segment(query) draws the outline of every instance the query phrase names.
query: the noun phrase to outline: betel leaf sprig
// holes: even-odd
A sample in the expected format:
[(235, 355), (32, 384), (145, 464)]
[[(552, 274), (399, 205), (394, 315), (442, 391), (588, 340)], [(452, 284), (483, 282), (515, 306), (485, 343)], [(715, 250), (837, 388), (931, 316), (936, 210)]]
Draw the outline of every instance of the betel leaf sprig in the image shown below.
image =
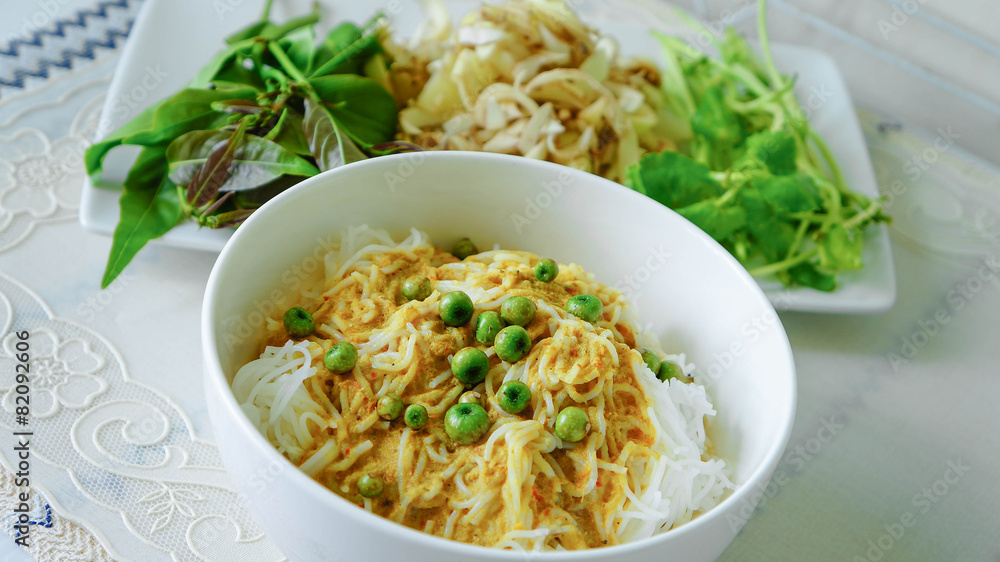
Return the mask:
[(103, 177), (104, 159), (111, 150), (123, 144), (142, 147), (121, 188), (120, 215), (101, 287), (107, 287), (150, 240), (160, 237), (187, 219), (205, 227), (218, 228), (238, 226), (268, 199), (305, 178), (332, 168), (386, 152), (395, 135), (398, 108), (387, 77), (387, 63), (379, 40), (387, 28), (380, 13), (360, 28), (350, 23), (339, 24), (318, 42), (314, 27), (320, 16), (318, 4), (307, 15), (279, 24), (270, 21), (271, 0), (266, 2), (261, 19), (226, 38), (226, 47), (214, 57), (180, 91), (149, 108), (86, 152), (85, 163), (93, 185), (109, 186)]
[[(657, 33), (665, 58), (662, 87), (663, 105), (689, 129), (678, 151), (647, 155), (628, 171), (627, 185), (676, 210), (722, 244), (757, 277), (775, 277), (787, 286), (802, 285), (825, 291), (835, 290), (837, 272), (861, 269), (865, 230), (875, 223), (888, 221), (880, 202), (850, 190), (827, 144), (812, 128), (794, 93), (794, 78), (783, 75), (774, 64), (766, 28), (765, 0), (758, 0), (758, 20), (761, 56), (757, 55), (744, 38), (731, 28), (713, 42), (719, 56), (709, 56), (678, 39)], [(698, 22), (681, 12), (681, 17), (702, 36), (714, 36)]]

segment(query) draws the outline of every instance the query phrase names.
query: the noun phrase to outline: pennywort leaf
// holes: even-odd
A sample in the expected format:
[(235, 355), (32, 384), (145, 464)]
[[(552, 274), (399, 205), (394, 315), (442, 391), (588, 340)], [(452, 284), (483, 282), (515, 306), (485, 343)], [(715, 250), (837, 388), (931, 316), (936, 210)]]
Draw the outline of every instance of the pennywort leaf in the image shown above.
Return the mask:
[(790, 223), (780, 219), (772, 206), (758, 189), (751, 187), (743, 190), (740, 198), (747, 217), (747, 227), (757, 248), (769, 263), (778, 262), (785, 259), (796, 237), (796, 230)]
[(671, 208), (678, 209), (698, 202), (702, 200), (719, 196), (723, 190), (721, 184), (711, 177), (711, 172), (708, 167), (681, 154), (673, 152), (663, 152), (644, 156), (638, 164), (630, 169), (627, 179), (628, 186)]
[(732, 165), (737, 145), (742, 143), (744, 137), (743, 128), (737, 116), (727, 107), (722, 90), (717, 87), (710, 87), (703, 94), (691, 119), (691, 127), (701, 144), (695, 151), (694, 158), (716, 170), (724, 170)]
[[(678, 39), (653, 32), (662, 47), (665, 61), (659, 99), (658, 113), (688, 120), (693, 137), (675, 137), (677, 153), (646, 155), (626, 172), (627, 185), (676, 210), (725, 246), (754, 276), (773, 276), (786, 285), (797, 284), (828, 292), (836, 289), (836, 272), (861, 268), (865, 228), (889, 220), (879, 203), (848, 189), (833, 154), (820, 136), (813, 130), (795, 96), (795, 80), (777, 70), (770, 50), (765, 21), (765, 0), (758, 0), (758, 29), (762, 57), (732, 28), (712, 42), (719, 56), (709, 56)], [(709, 31), (695, 19), (685, 16), (680, 18), (701, 35)]]
[(815, 182), (811, 177), (805, 174), (799, 174), (790, 176), (771, 176), (757, 183), (756, 186), (764, 200), (768, 202), (777, 214), (803, 213), (817, 210), (822, 207), (823, 201)]
[(746, 227), (747, 223), (746, 212), (743, 208), (736, 206), (726, 206), (720, 207), (715, 200), (708, 199), (679, 209), (676, 211), (718, 241), (725, 241), (738, 231)]
[(783, 175), (794, 174), (798, 168), (796, 161), (797, 153), (797, 142), (794, 136), (784, 131), (765, 131), (752, 134), (746, 140), (746, 149), (742, 159), (742, 163), (754, 162), (762, 164), (771, 173), (775, 175)]
[(821, 272), (814, 264), (807, 262), (803, 262), (788, 269), (788, 273), (792, 281), (798, 284), (826, 292), (831, 292), (835, 290), (837, 286), (836, 279), (833, 274)]
[(830, 270), (857, 270), (862, 268), (863, 264), (862, 256), (864, 241), (864, 237), (861, 233), (846, 229), (840, 224), (835, 224), (825, 231), (820, 233), (817, 243), (820, 259), (819, 265), (823, 268)]

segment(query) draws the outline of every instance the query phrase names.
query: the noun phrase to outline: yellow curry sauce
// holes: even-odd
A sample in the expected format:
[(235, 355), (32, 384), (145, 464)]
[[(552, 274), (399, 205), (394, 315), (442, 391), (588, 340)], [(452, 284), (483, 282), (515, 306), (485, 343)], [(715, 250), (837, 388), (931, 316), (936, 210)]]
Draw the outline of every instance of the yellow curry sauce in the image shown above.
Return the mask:
[[(660, 454), (652, 449), (656, 437), (647, 396), (635, 368), (645, 368), (636, 347), (634, 328), (617, 316), (623, 297), (619, 292), (594, 282), (577, 266), (562, 266), (557, 279), (548, 283), (537, 280), (531, 270), (539, 258), (527, 252), (489, 252), (458, 260), (446, 251), (428, 246), (411, 250), (392, 250), (375, 254), (369, 263), (327, 280), (322, 296), (303, 305), (315, 318), (316, 332), (308, 338), (316, 373), (304, 383), (311, 399), (333, 415), (324, 416), (330, 427), (308, 424), (314, 443), (297, 457), (301, 465), (330, 440), (336, 440), (323, 467), (312, 475), (315, 480), (363, 508), (418, 530), (477, 545), (501, 546), (518, 531), (546, 528), (545, 546), (577, 549), (617, 544), (614, 514), (627, 503), (626, 490), (636, 487), (635, 474)], [(488, 379), (477, 386), (492, 424), (489, 432), (475, 444), (459, 445), (450, 440), (441, 426), (444, 413), (470, 388), (449, 374), (449, 358), (464, 346), (475, 346), (475, 319), (461, 327), (446, 327), (438, 313), (439, 287), (469, 286), (477, 313), (499, 309), (502, 298), (524, 295), (538, 304), (538, 311), (526, 328), (533, 342), (530, 354), (513, 366), (491, 354)], [(430, 421), (420, 430), (409, 429), (402, 420), (384, 421), (376, 413), (377, 398), (391, 389), (407, 404), (424, 404)], [(590, 421), (588, 436), (578, 444), (559, 443), (552, 433), (554, 413), (566, 404), (584, 408)], [(499, 409), (494, 392), (512, 368), (533, 391), (530, 406), (516, 416)], [(343, 338), (362, 350), (354, 371), (334, 375), (323, 366), (322, 352)], [(596, 294), (604, 304), (603, 318), (593, 325), (563, 312), (568, 298), (582, 293)], [(412, 276), (426, 276), (436, 289), (425, 301), (407, 301), (401, 294), (402, 281)], [(356, 484), (363, 475), (379, 476), (385, 483), (384, 491), (372, 500), (362, 497)], [(280, 346), (290, 338), (274, 321), (265, 345)], [(386, 332), (399, 334), (379, 349), (364, 353), (364, 346)], [(395, 346), (394, 367), (410, 355), (404, 369), (388, 370), (380, 354), (392, 353)]]

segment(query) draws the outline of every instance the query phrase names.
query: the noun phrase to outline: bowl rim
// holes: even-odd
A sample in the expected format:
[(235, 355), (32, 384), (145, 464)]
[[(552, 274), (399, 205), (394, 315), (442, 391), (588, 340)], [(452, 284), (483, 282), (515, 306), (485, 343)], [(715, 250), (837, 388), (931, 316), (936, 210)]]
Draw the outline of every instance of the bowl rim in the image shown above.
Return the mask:
[[(206, 286), (201, 318), (204, 382), (222, 393), (221, 408), (227, 416), (235, 417), (235, 424), (256, 448), (261, 449), (268, 460), (286, 463), (292, 486), (320, 499), (325, 508), (339, 515), (355, 516), (373, 527), (373, 531), (392, 534), (402, 533), (402, 538), (425, 544), (428, 548), (448, 550), (460, 555), (490, 556), (497, 560), (524, 560), (523, 552), (469, 544), (429, 534), (403, 525), (362, 509), (309, 477), (276, 449), (249, 420), (238, 404), (222, 367), (218, 351), (220, 347), (214, 333), (216, 296), (220, 289), (218, 280), (245, 234), (246, 229), (307, 191), (318, 189), (341, 174), (369, 167), (376, 168), (394, 165), (397, 160), (412, 158), (412, 154), (396, 154), (357, 162), (310, 177), (276, 196), (259, 208), (233, 235), (214, 264)], [(797, 385), (794, 359), (786, 331), (772, 304), (743, 266), (717, 242), (692, 223), (674, 211), (625, 186), (599, 176), (557, 164), (510, 155), (467, 151), (427, 151), (421, 155), (431, 161), (480, 160), (486, 165), (499, 166), (513, 165), (533, 167), (549, 174), (569, 173), (593, 185), (594, 189), (619, 190), (618, 196), (643, 204), (656, 204), (664, 215), (681, 221), (680, 226), (690, 231), (718, 250), (719, 258), (725, 260), (740, 280), (775, 318), (780, 329), (776, 334), (784, 354), (774, 362), (785, 362), (788, 368), (780, 371), (786, 374), (782, 386), (787, 394), (788, 406), (777, 433), (765, 452), (763, 459), (743, 483), (714, 507), (681, 526), (636, 541), (605, 547), (565, 552), (532, 552), (530, 556), (550, 560), (586, 560), (626, 554), (697, 530), (722, 516), (723, 506), (746, 502), (766, 478), (771, 478), (789, 441), (797, 407)], [(748, 502), (756, 510), (757, 503)]]

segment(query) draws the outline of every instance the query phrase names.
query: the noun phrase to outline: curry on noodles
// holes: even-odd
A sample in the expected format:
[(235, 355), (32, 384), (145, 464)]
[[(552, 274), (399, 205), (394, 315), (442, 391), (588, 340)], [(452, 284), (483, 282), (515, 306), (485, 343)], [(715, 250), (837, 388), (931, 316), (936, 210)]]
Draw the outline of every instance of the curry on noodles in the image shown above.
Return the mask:
[(703, 419), (715, 413), (703, 386), (694, 382), (684, 356), (663, 354), (657, 341), (640, 328), (635, 312), (621, 292), (597, 282), (577, 265), (557, 265), (528, 252), (507, 250), (447, 252), (432, 245), (425, 234), (415, 230), (399, 244), (383, 231), (358, 226), (344, 233), (338, 249), (326, 256), (326, 279), (321, 291), (302, 293), (300, 307), (268, 322), (259, 357), (238, 370), (232, 387), (245, 412), (282, 454), (319, 483), (366, 510), (420, 531), (467, 543), (520, 550), (572, 550), (618, 544), (650, 536), (683, 523), (717, 504), (731, 487), (725, 462), (711, 456)]

